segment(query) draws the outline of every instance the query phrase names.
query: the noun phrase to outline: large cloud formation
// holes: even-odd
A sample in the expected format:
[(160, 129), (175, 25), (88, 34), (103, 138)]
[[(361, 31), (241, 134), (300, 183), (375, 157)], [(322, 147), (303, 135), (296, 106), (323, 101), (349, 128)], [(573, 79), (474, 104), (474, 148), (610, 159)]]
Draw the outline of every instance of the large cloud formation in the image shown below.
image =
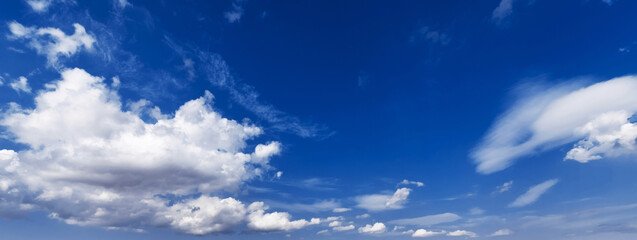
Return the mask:
[(39, 92), (35, 98), (35, 109), (25, 109), (14, 103), (1, 114), (0, 124), (11, 139), (28, 147), (22, 151), (0, 150), (0, 214), (36, 208), (49, 211), (51, 217), (71, 224), (134, 229), (147, 226), (168, 226), (185, 233), (200, 234), (229, 231), (243, 223), (251, 230), (266, 231), (297, 229), (317, 222), (303, 220), (291, 221), (288, 213), (265, 213), (266, 207), (259, 201), (246, 206), (237, 199), (212, 197), (208, 195), (235, 191), (246, 181), (260, 176), (270, 168), (269, 159), (280, 152), (280, 142), (258, 144), (249, 151), (247, 141), (263, 133), (259, 127), (224, 118), (210, 107), (213, 95), (207, 91), (203, 97), (186, 102), (172, 115), (157, 114), (162, 118), (143, 121), (138, 111), (124, 111), (118, 94), (106, 85), (103, 78), (93, 76), (78, 68), (61, 71), (61, 80), (47, 84), (45, 90)]
[(579, 88), (571, 86), (561, 86), (541, 91), (521, 100), (501, 116), (472, 155), (478, 165), (476, 171), (487, 174), (502, 170), (512, 165), (515, 159), (537, 151), (545, 150), (568, 143), (577, 142), (573, 148), (566, 154), (565, 159), (586, 162), (592, 160), (635, 153), (636, 148), (637, 126), (629, 120), (637, 111), (637, 76), (626, 76), (594, 84), (587, 87)]

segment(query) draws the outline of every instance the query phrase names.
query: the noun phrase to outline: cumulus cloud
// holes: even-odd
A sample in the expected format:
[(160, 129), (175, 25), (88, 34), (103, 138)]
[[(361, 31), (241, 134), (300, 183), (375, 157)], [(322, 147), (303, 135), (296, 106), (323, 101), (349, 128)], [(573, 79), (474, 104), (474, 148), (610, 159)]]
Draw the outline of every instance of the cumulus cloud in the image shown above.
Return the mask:
[(407, 199), (412, 189), (408, 188), (401, 188), (396, 190), (393, 194), (375, 194), (359, 196), (354, 199), (358, 202), (357, 207), (369, 210), (370, 211), (378, 211), (395, 209), (399, 209), (403, 208), (403, 204), (407, 202)]
[(61, 68), (59, 61), (59, 57), (70, 57), (83, 49), (91, 51), (96, 40), (90, 33), (87, 33), (84, 27), (77, 23), (73, 24), (75, 31), (72, 35), (68, 35), (58, 28), (47, 28), (27, 27), (17, 22), (13, 21), (8, 24), (11, 35), (8, 36), (9, 39), (23, 39), (28, 41), (28, 46), (36, 51), (39, 55), (45, 55), (47, 58), (48, 65), (55, 68)]
[(447, 236), (452, 236), (457, 237), (464, 236), (474, 238), (478, 236), (476, 233), (470, 231), (462, 230), (458, 230), (454, 231), (447, 233)]
[(26, 77), (22, 76), (10, 83), (10, 87), (16, 91), (17, 92), (24, 92), (29, 93), (31, 92), (31, 88), (28, 83), (28, 79)]
[(358, 215), (357, 214), (356, 219), (362, 219), (369, 218), (370, 216), (370, 214), (366, 213), (364, 214)]
[(438, 224), (443, 223), (453, 222), (462, 218), (456, 214), (450, 213), (441, 213), (443, 214), (429, 215), (421, 217), (413, 218), (399, 219), (390, 221), (388, 222), (392, 224), (403, 225), (410, 225), (429, 226)]
[(419, 229), (414, 232), (413, 232), (411, 236), (415, 238), (423, 238), (430, 237), (438, 235), (441, 235), (446, 233), (446, 231), (441, 231), (437, 232), (433, 231), (429, 231), (424, 229)]
[(513, 233), (514, 232), (509, 229), (500, 229), (489, 235), (490, 237), (499, 236), (507, 236), (513, 234)]
[(538, 200), (540, 196), (547, 192), (553, 186), (558, 183), (559, 179), (551, 179), (537, 185), (533, 186), (526, 192), (520, 196), (513, 202), (509, 204), (509, 207), (520, 207), (528, 205)]
[(605, 157), (613, 157), (635, 153), (637, 149), (636, 138), (637, 140), (637, 124), (631, 123), (628, 119), (634, 114), (624, 111), (617, 111), (602, 114), (596, 118), (576, 130), (577, 135), (586, 136), (583, 140), (581, 140), (566, 154), (565, 159), (573, 160), (584, 163), (593, 160), (601, 159)]
[(360, 233), (369, 234), (380, 234), (386, 232), (386, 225), (380, 222), (377, 222), (372, 225), (368, 224), (365, 225), (365, 226), (358, 228), (358, 232)]
[[(203, 97), (186, 102), (170, 117), (147, 123), (132, 111), (124, 111), (117, 93), (106, 85), (103, 78), (93, 76), (81, 69), (68, 69), (61, 72), (61, 79), (46, 85), (46, 89), (37, 94), (34, 109), (25, 109), (12, 102), (9, 109), (1, 113), (0, 124), (13, 141), (24, 144), (29, 148), (17, 152), (10, 150), (0, 150), (0, 188), (0, 198), (5, 199), (0, 206), (0, 214), (6, 213), (8, 209), (40, 209), (50, 212), (50, 217), (75, 225), (134, 229), (146, 226), (166, 226), (185, 233), (200, 234), (231, 231), (236, 225), (247, 224), (248, 228), (257, 231), (293, 230), (317, 223), (318, 219), (292, 221), (289, 214), (282, 212), (266, 213), (267, 207), (261, 202), (255, 202), (246, 207), (237, 199), (208, 196), (228, 191), (235, 191), (245, 182), (260, 176), (270, 168), (269, 159), (280, 152), (280, 144), (276, 142), (257, 144), (253, 150), (247, 149), (248, 141), (264, 132), (259, 127), (225, 118), (211, 108), (213, 97), (208, 91)], [(187, 196), (201, 194), (197, 199)], [(174, 198), (183, 200), (172, 202)]]
[(586, 87), (580, 87), (573, 85), (563, 85), (538, 91), (528, 90), (536, 93), (521, 99), (497, 120), (482, 142), (472, 154), (477, 164), (477, 172), (487, 174), (502, 170), (512, 165), (515, 159), (537, 151), (544, 151), (564, 144), (581, 140), (565, 158), (582, 162), (607, 156), (616, 156), (634, 151), (634, 142), (629, 139), (634, 130), (634, 126), (625, 119), (619, 119), (637, 113), (637, 107), (637, 77), (627, 76), (597, 83)]
[(284, 212), (279, 212), (265, 213), (266, 207), (265, 208), (262, 202), (256, 202), (251, 204), (247, 209), (252, 212), (248, 216), (248, 226), (250, 229), (262, 231), (288, 231), (298, 229), (300, 229), (309, 225), (313, 225), (321, 223), (319, 218), (313, 218), (309, 221), (303, 219), (299, 220), (291, 221), (291, 217), (288, 213)]

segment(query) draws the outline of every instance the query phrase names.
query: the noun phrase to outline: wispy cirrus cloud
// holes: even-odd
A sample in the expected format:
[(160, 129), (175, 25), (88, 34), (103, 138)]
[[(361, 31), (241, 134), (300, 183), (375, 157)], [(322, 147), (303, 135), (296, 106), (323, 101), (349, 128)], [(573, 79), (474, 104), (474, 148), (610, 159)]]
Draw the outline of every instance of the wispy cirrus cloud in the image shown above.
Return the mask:
[(507, 206), (511, 207), (521, 207), (526, 206), (535, 202), (552, 187), (560, 181), (557, 179), (551, 179), (534, 186), (530, 188), (523, 194), (517, 198)]
[(629, 118), (637, 112), (637, 97), (634, 93), (637, 89), (637, 76), (626, 76), (612, 79), (583, 87), (577, 83), (568, 83), (549, 88), (526, 86), (526, 90), (530, 93), (515, 104), (506, 112), (500, 116), (478, 146), (471, 155), (478, 165), (476, 170), (480, 173), (487, 174), (503, 170), (512, 165), (517, 159), (535, 152), (545, 151), (569, 143), (580, 141), (566, 154), (565, 159), (572, 159), (583, 163), (587, 161), (636, 153), (637, 147), (634, 139), (636, 126)]

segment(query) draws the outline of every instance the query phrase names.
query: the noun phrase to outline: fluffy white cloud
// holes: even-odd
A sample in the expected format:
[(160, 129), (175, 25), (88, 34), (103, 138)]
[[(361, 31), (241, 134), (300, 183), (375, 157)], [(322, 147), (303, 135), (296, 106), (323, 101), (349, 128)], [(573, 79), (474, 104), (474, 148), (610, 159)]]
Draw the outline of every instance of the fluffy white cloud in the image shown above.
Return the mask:
[(577, 134), (587, 137), (579, 141), (567, 154), (565, 159), (569, 159), (584, 163), (592, 160), (596, 160), (605, 157), (614, 157), (629, 154), (634, 154), (637, 149), (636, 138), (637, 140), (637, 124), (632, 123), (628, 120), (633, 114), (623, 111), (604, 113), (576, 130)]
[[(245, 217), (246, 211), (244, 204), (232, 198), (220, 199), (216, 197), (201, 196), (200, 198), (186, 201), (182, 203), (178, 203), (164, 209), (164, 211), (158, 211), (156, 214), (157, 221), (167, 221), (169, 225), (173, 228), (189, 234), (200, 235), (215, 232), (224, 232), (229, 230), (243, 221)], [(161, 209), (162, 203), (157, 204), (158, 209)]]
[(442, 223), (453, 222), (462, 218), (456, 214), (450, 213), (443, 213), (441, 214), (431, 215), (415, 218), (399, 219), (388, 222), (392, 224), (403, 225), (412, 225), (429, 226), (438, 224)]
[[(261, 175), (270, 168), (268, 164), (270, 157), (279, 153), (281, 145), (277, 142), (257, 144), (252, 153), (246, 151), (248, 140), (262, 133), (261, 129), (253, 125), (224, 118), (210, 107), (213, 97), (208, 91), (203, 97), (186, 102), (171, 116), (148, 124), (132, 111), (124, 111), (118, 95), (103, 82), (103, 78), (93, 76), (80, 69), (63, 70), (61, 79), (46, 85), (46, 89), (35, 96), (35, 109), (23, 109), (15, 103), (10, 104), (10, 109), (0, 114), (0, 124), (14, 141), (27, 145), (28, 149), (17, 152), (10, 150), (0, 150), (0, 189), (0, 198), (6, 199), (0, 206), (0, 214), (5, 214), (7, 209), (29, 209), (34, 207), (51, 212), (50, 216), (70, 224), (133, 229), (146, 226), (169, 226), (176, 230), (191, 234), (203, 234), (228, 231), (238, 224), (247, 224), (250, 229), (261, 231), (292, 230), (317, 223), (318, 219), (291, 221), (289, 214), (280, 212), (266, 213), (262, 202), (254, 202), (247, 208), (240, 201), (230, 198), (209, 197), (209, 195), (236, 190), (245, 182)], [(171, 205), (169, 196), (185, 198)], [(186, 196), (193, 194), (203, 194), (195, 200)]]
[(542, 195), (552, 187), (558, 183), (559, 179), (551, 179), (529, 188), (529, 190), (520, 196), (513, 202), (508, 207), (520, 207), (528, 205), (538, 200), (541, 195)]
[(31, 88), (28, 83), (28, 79), (26, 77), (22, 76), (21, 76), (17, 79), (16, 79), (10, 83), (10, 87), (16, 91), (17, 92), (25, 92), (29, 93), (31, 92)]
[(507, 236), (513, 234), (513, 233), (514, 232), (509, 229), (500, 229), (493, 233), (488, 236), (494, 237), (492, 236)]
[[(583, 88), (571, 85), (565, 85), (536, 91), (526, 86), (527, 92), (536, 92), (517, 102), (514, 106), (501, 116), (472, 155), (478, 165), (477, 172), (487, 174), (502, 170), (510, 166), (515, 159), (533, 152), (545, 150), (567, 143), (584, 139), (567, 158), (578, 159), (582, 161), (587, 158), (586, 154), (591, 153), (590, 157), (606, 155), (604, 151), (612, 151), (607, 155), (612, 156), (632, 150), (631, 142), (623, 139), (632, 135), (632, 126), (624, 120), (619, 120), (618, 117), (629, 116), (637, 112), (637, 76), (626, 76), (594, 84)], [(616, 151), (618, 147), (607, 146), (614, 141), (621, 144), (621, 151)], [(608, 135), (612, 139), (605, 139)], [(597, 140), (604, 141), (597, 144)]]
[(265, 213), (266, 207), (265, 208), (262, 202), (256, 202), (251, 204), (248, 208), (250, 212), (248, 216), (248, 227), (251, 229), (261, 231), (288, 231), (298, 229), (305, 227), (309, 225), (319, 224), (321, 220), (317, 218), (313, 218), (309, 221), (302, 219), (300, 220), (290, 221), (291, 217), (288, 213), (283, 212), (279, 212)]
[(462, 230), (458, 230), (454, 231), (447, 233), (447, 236), (464, 236), (474, 238), (478, 236), (476, 233), (470, 231)]
[(407, 202), (407, 199), (412, 189), (408, 188), (400, 188), (395, 191), (392, 195), (386, 194), (375, 194), (359, 196), (354, 199), (358, 202), (357, 207), (369, 210), (370, 211), (378, 211), (394, 209), (399, 209), (403, 208), (403, 204)]
[(368, 224), (365, 225), (365, 226), (358, 228), (358, 232), (360, 233), (371, 234), (380, 234), (386, 232), (386, 225), (380, 222), (377, 222), (372, 225)]
[(430, 237), (438, 235), (444, 234), (447, 232), (445, 231), (436, 232), (434, 231), (430, 231), (423, 229), (419, 229), (412, 233), (414, 234), (410, 235), (415, 238), (423, 238)]
[(371, 215), (366, 213), (364, 214), (363, 214), (356, 216), (356, 219), (363, 219), (371, 217), (369, 216)]
[(57, 28), (46, 28), (26, 27), (17, 22), (14, 21), (9, 23), (9, 29), (12, 35), (9, 35), (9, 39), (25, 39), (29, 41), (28, 46), (36, 50), (38, 54), (47, 56), (48, 65), (55, 68), (61, 68), (59, 61), (59, 57), (69, 57), (83, 49), (91, 51), (96, 40), (92, 35), (86, 32), (85, 28), (81, 25), (77, 23), (73, 24), (75, 31), (72, 35), (67, 35), (61, 30)]

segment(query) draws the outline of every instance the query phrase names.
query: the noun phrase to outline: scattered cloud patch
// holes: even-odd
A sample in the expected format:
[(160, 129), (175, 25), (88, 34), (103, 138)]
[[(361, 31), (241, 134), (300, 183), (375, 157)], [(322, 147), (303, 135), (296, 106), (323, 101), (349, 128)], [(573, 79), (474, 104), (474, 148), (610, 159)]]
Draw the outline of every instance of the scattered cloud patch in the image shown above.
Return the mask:
[(493, 10), (492, 15), (492, 19), (498, 23), (499, 23), (509, 16), (513, 13), (513, 4), (514, 0), (501, 0), (498, 6)]
[(533, 186), (526, 192), (520, 196), (513, 202), (508, 205), (510, 207), (522, 207), (533, 203), (539, 199), (539, 197), (545, 193), (556, 184), (558, 183), (559, 179), (551, 179), (537, 185)]
[(512, 179), (511, 181), (506, 182), (501, 185), (496, 187), (496, 192), (498, 193), (502, 193), (508, 191), (512, 188), (513, 183)]
[(509, 229), (500, 229), (489, 235), (490, 237), (501, 236), (506, 236), (514, 234), (512, 233), (514, 232)]
[(30, 93), (31, 92), (31, 88), (28, 83), (28, 79), (26, 77), (22, 76), (21, 76), (17, 79), (16, 79), (10, 83), (10, 87), (19, 93), (20, 92)]
[(480, 208), (474, 207), (476, 208), (471, 208), (469, 212), (469, 214), (474, 215), (481, 215), (485, 213), (485, 210), (484, 210)]
[(410, 181), (406, 179), (405, 179), (398, 184), (399, 186), (402, 185), (414, 185), (418, 187), (423, 187), (424, 185), (424, 183), (417, 181)]
[(39, 13), (43, 13), (47, 11), (50, 6), (52, 2), (52, 0), (27, 0), (26, 3), (31, 7), (33, 11)]
[(462, 230), (458, 230), (454, 231), (447, 233), (447, 236), (459, 237), (463, 236), (473, 238), (477, 237), (479, 236), (475, 233), (470, 231)]
[(424, 26), (417, 30), (415, 35), (411, 36), (411, 41), (422, 40), (423, 40), (432, 44), (439, 44), (444, 46), (450, 43), (451, 39), (448, 34), (440, 31), (434, 30), (427, 26)]
[(356, 219), (365, 219), (370, 217), (370, 214), (364, 213), (366, 214), (358, 215), (357, 214)]
[(332, 211), (336, 213), (338, 213), (347, 212), (353, 210), (350, 208), (344, 208), (340, 207), (342, 208), (334, 208)]
[(224, 13), (224, 16), (229, 23), (234, 23), (239, 22), (242, 17), (244, 13), (244, 10), (242, 4), (241, 6), (242, 1), (236, 1), (232, 3), (232, 8)]
[(85, 28), (81, 25), (77, 23), (73, 24), (75, 31), (72, 35), (67, 35), (61, 30), (57, 28), (46, 28), (26, 27), (17, 22), (14, 21), (9, 23), (9, 27), (11, 34), (7, 37), (10, 39), (23, 39), (28, 41), (28, 46), (33, 49), (39, 54), (47, 57), (47, 62), (50, 67), (60, 69), (61, 67), (59, 60), (62, 56), (68, 58), (83, 49), (91, 51), (96, 41), (92, 34), (86, 32)]
[(371, 211), (379, 211), (395, 209), (399, 209), (403, 208), (403, 204), (407, 202), (407, 199), (412, 189), (406, 188), (401, 188), (396, 190), (393, 194), (375, 194), (359, 196), (354, 199), (357, 203), (357, 207), (365, 209)]

